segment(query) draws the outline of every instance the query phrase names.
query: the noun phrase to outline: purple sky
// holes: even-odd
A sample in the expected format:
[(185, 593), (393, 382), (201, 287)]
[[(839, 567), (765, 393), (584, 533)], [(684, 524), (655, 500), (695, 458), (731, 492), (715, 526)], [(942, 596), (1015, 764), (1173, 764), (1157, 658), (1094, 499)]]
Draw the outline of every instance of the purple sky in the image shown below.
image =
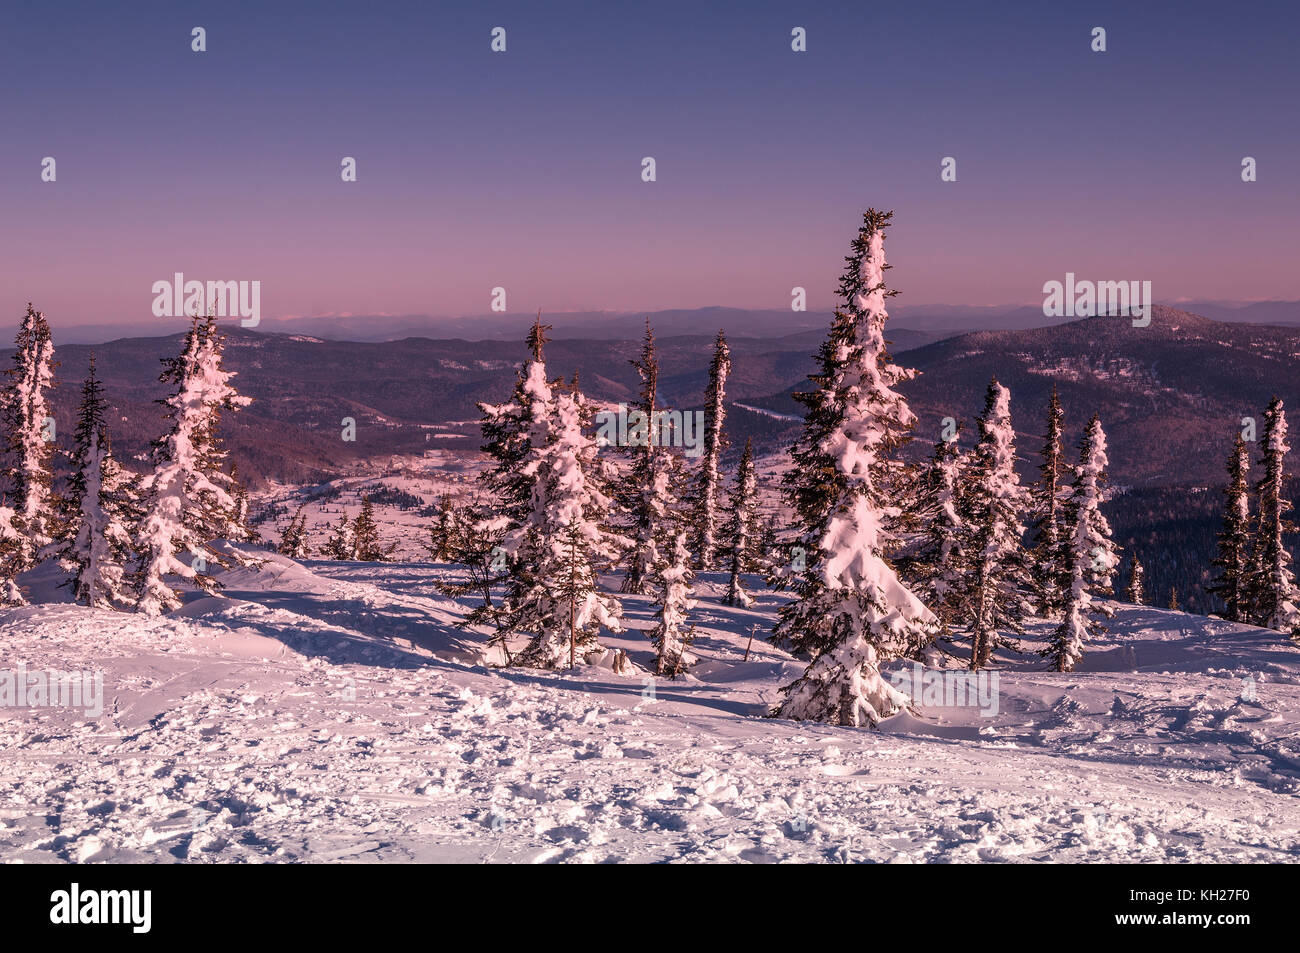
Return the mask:
[[(847, 246), (867, 205), (896, 210), (888, 248), (900, 304), (1041, 302), (1041, 284), (1073, 270), (1080, 278), (1152, 280), (1155, 298), (1300, 299), (1295, 237), (1300, 215), (1296, 5), (1253, 4), (1247, 15), (1220, 4), (1118, 4), (862, 4), (578, 4), (350, 4), (134, 3), (129, 13), (102, 3), (49, 3), (11, 8), (0, 53), (0, 312), (8, 325), (31, 299), (58, 324), (149, 320), (152, 283), (182, 270), (189, 278), (261, 280), (263, 317), (338, 313), (455, 314), (487, 312), (491, 287), (507, 287), (509, 311), (788, 306), (791, 286), (806, 286), (810, 309), (829, 308)], [(342, 156), (358, 158), (359, 182), (340, 182)], [(940, 158), (957, 157), (958, 182), (940, 182)], [(808, 53), (790, 52), (791, 27), (807, 28)], [(507, 28), (508, 52), (491, 53), (489, 30)], [(1243, 184), (1239, 163), (1256, 156), (1260, 181)], [(1089, 50), (1091, 27), (1107, 28), (1107, 53)], [(190, 29), (206, 27), (208, 52), (190, 52)], [(640, 181), (640, 159), (657, 159), (658, 182)], [(40, 160), (56, 157), (58, 181), (40, 182)]]

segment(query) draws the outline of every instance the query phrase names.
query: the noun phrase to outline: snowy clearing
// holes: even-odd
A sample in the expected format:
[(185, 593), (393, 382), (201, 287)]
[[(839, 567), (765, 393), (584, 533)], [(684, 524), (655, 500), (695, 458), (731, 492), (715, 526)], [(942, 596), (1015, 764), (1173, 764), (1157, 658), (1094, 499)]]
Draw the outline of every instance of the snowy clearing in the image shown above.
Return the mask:
[[(452, 628), (463, 608), (432, 589), (453, 568), (424, 564), (295, 563), (275, 555), (261, 568), (228, 572), (221, 598), (191, 595), (183, 609), (158, 620), (49, 602), (0, 612), (8, 669), (103, 672), (104, 710), (98, 719), (67, 708), (0, 708), (4, 803), (0, 811), (0, 856), (9, 862), (88, 861), (687, 861), (1285, 861), (1300, 858), (1300, 651), (1274, 632), (1162, 610), (1122, 606), (1104, 643), (1090, 645), (1079, 672), (1052, 675), (1036, 657), (998, 655), (998, 714), (931, 706), (887, 720), (878, 732), (778, 721), (759, 717), (804, 666), (761, 641), (780, 599), (761, 590), (753, 610), (727, 609), (716, 602), (723, 578), (701, 576), (696, 668), (676, 683), (588, 668), (556, 674), (487, 668), (478, 661), (484, 637)], [(653, 663), (647, 640), (633, 631), (606, 639), (646, 669)], [(624, 596), (630, 626), (650, 628), (648, 598)], [(752, 625), (759, 626), (749, 662), (741, 662)], [(23, 581), (39, 591), (41, 569)]]

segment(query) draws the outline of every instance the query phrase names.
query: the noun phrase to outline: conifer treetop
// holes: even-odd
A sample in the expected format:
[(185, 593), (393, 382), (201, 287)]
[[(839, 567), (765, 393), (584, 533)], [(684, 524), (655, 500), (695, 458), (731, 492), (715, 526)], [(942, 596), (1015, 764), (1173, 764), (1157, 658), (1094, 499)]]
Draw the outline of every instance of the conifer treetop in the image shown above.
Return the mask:
[(552, 330), (552, 326), (541, 324), (541, 309), (539, 309), (533, 325), (530, 330), (526, 339), (527, 346), (532, 356), (532, 360), (537, 363), (544, 363), (544, 345), (550, 340), (546, 333)]

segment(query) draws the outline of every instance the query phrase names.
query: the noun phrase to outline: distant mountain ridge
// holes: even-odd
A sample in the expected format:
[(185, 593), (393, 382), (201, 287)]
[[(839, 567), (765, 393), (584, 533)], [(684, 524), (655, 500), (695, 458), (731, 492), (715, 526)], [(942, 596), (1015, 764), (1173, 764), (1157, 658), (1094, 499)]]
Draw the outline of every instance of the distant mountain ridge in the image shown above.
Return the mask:
[[(1092, 317), (1052, 327), (1009, 331), (983, 331), (952, 337), (907, 351), (899, 361), (921, 373), (901, 388), (919, 419), (915, 435), (927, 445), (939, 439), (945, 416), (967, 421), (963, 444), (973, 440), (973, 425), (990, 378), (995, 377), (1011, 390), (1013, 418), (1026, 468), (1036, 463), (1046, 406), (1053, 386), (1058, 388), (1065, 411), (1070, 453), (1089, 416), (1099, 412), (1109, 438), (1112, 481), (1124, 485), (1219, 484), (1223, 481), (1223, 463), (1244, 416), (1259, 419), (1269, 399), (1276, 394), (1295, 412), (1300, 414), (1300, 328), (1221, 322), (1157, 304), (1149, 328), (1134, 327), (1129, 317)], [(800, 407), (791, 395), (803, 386), (797, 384), (776, 395), (747, 402), (782, 413), (796, 413)]]
[[(243, 473), (253, 480), (317, 481), (331, 478), (364, 459), (433, 449), (476, 449), (480, 443), (477, 402), (507, 400), (526, 352), (523, 341), (475, 341), (410, 338), (395, 342), (336, 342), (304, 335), (269, 334), (225, 324), (227, 368), (236, 372), (235, 384), (254, 403), (222, 420), (227, 445)], [(161, 359), (179, 352), (182, 335), (123, 339), (98, 345), (57, 346), (57, 386), (52, 394), (58, 434), (69, 435), (82, 379), (92, 350), (112, 411), (110, 418), (115, 448), (124, 461), (142, 454), (164, 428), (162, 408), (155, 403), (166, 391), (158, 381)], [(555, 376), (579, 376), (585, 393), (608, 405), (635, 399), (639, 383), (631, 362), (641, 349), (639, 340), (558, 339), (547, 344), (548, 365)], [(781, 340), (730, 336), (734, 366), (728, 390), (734, 400), (770, 394), (774, 386), (801, 379), (822, 332), (808, 331)], [(716, 328), (704, 335), (657, 337), (661, 364), (660, 395), (667, 405), (687, 410), (701, 405)], [(737, 439), (765, 434), (782, 425), (766, 415), (739, 413), (732, 434)], [(356, 420), (356, 442), (341, 441), (342, 419)], [(0, 363), (9, 364), (12, 349), (0, 352)]]
[[(778, 338), (801, 332), (824, 330), (831, 318), (829, 310), (794, 312), (787, 308), (753, 309), (716, 306), (703, 308), (644, 311), (543, 312), (543, 319), (553, 326), (552, 337), (605, 340), (637, 338), (647, 315), (663, 336), (708, 334), (725, 327), (731, 337)], [(460, 316), (406, 315), (326, 315), (262, 320), (255, 330), (260, 333), (302, 335), (338, 341), (381, 342), (412, 338), (512, 341), (522, 339), (536, 312), (506, 314), (492, 313)], [(1040, 305), (1001, 305), (993, 306), (914, 304), (898, 299), (891, 301), (891, 330), (908, 332), (916, 344), (981, 330), (1024, 330), (1069, 322), (1071, 318), (1046, 318)], [(124, 322), (72, 325), (51, 314), (56, 345), (101, 343), (131, 337), (150, 337), (173, 332), (185, 323), (177, 319), (147, 319)], [(1221, 321), (1300, 326), (1300, 301), (1270, 301), (1256, 302), (1200, 301), (1177, 304), (1177, 308)], [(0, 338), (11, 339), (22, 309), (0, 316)]]
[[(1099, 412), (1111, 440), (1112, 480), (1121, 485), (1220, 484), (1222, 462), (1243, 416), (1258, 416), (1274, 392), (1293, 409), (1300, 407), (1300, 328), (1227, 323), (1156, 305), (1149, 328), (1133, 328), (1130, 318), (1091, 318), (1046, 328), (975, 332), (935, 341), (891, 324), (886, 334), (901, 362), (922, 372), (903, 389), (919, 418), (917, 451), (935, 441), (947, 416), (973, 423), (990, 376), (1008, 385), (1027, 474), (1036, 460), (1045, 405), (1053, 383), (1060, 389), (1072, 443), (1093, 411)], [(395, 342), (336, 342), (307, 335), (266, 333), (227, 325), (229, 366), (254, 404), (225, 421), (228, 446), (249, 477), (303, 481), (329, 478), (370, 457), (430, 449), (475, 449), (478, 445), (476, 401), (500, 401), (508, 395), (524, 351), (522, 340), (476, 341), (411, 338)], [(119, 454), (141, 454), (163, 427), (157, 378), (161, 359), (178, 351), (180, 334), (57, 348), (56, 418), (60, 435), (70, 433), (73, 408), (91, 349), (115, 410), (112, 423)], [(750, 337), (726, 327), (733, 355), (729, 423), (734, 447), (752, 435), (762, 451), (788, 444), (802, 410), (790, 394), (805, 387), (825, 326), (771, 338)], [(636, 340), (558, 338), (547, 346), (548, 363), (557, 377), (577, 374), (594, 400), (612, 404), (633, 399), (638, 383), (630, 363), (640, 348)], [(669, 406), (692, 410), (701, 406), (714, 333), (713, 327), (692, 335), (660, 334), (661, 399)], [(339, 439), (345, 416), (358, 422), (356, 443)]]

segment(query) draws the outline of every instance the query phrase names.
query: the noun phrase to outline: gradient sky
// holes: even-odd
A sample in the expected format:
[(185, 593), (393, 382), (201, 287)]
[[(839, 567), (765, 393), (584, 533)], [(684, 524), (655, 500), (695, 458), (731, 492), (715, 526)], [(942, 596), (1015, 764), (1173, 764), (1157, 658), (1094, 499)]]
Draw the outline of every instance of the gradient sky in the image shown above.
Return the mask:
[[(182, 270), (190, 279), (261, 279), (263, 315), (487, 312), (491, 287), (506, 286), (510, 311), (698, 307), (787, 308), (792, 285), (808, 287), (810, 309), (829, 308), (846, 248), (867, 205), (896, 210), (888, 250), (900, 303), (1004, 304), (1042, 301), (1041, 284), (1072, 270), (1082, 278), (1151, 280), (1157, 300), (1300, 298), (1296, 232), (1300, 225), (1299, 4), (1157, 3), (722, 3), (187, 3), (169, 2), (9, 4), (0, 36), (0, 310), (8, 325), (31, 299), (55, 322), (74, 324), (148, 320), (154, 282)], [(489, 52), (490, 28), (508, 29), (508, 53)], [(359, 182), (340, 182), (342, 156), (358, 158)], [(1258, 158), (1259, 182), (1240, 182), (1242, 156)], [(790, 52), (791, 27), (807, 28), (809, 52)], [(957, 157), (958, 182), (940, 182), (939, 160)], [(1108, 53), (1090, 51), (1091, 27), (1108, 29)], [(190, 52), (190, 28), (207, 28), (208, 52)], [(640, 158), (657, 159), (658, 182), (640, 182)], [(58, 160), (58, 182), (39, 181), (44, 155)]]

